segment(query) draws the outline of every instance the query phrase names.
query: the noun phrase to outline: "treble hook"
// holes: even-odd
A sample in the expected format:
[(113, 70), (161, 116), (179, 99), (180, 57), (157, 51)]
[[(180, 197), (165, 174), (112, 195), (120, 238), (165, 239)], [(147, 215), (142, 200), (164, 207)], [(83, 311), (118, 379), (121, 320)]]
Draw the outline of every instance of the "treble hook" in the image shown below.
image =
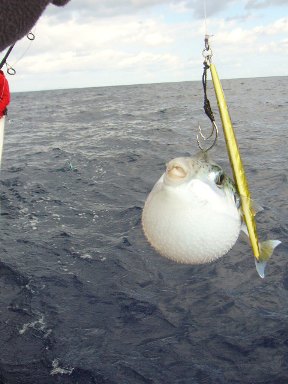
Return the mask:
[[(219, 131), (215, 121), (213, 119), (212, 122), (212, 128), (211, 132), (209, 136), (205, 136), (202, 132), (202, 130), (200, 126), (200, 124), (198, 124), (198, 128), (199, 132), (197, 135), (197, 143), (199, 148), (204, 152), (206, 152), (213, 148), (217, 142), (218, 136)], [(199, 134), (203, 140), (204, 141), (205, 141), (211, 138), (213, 134), (215, 135), (214, 140), (211, 145), (207, 148), (205, 149), (201, 144)]]

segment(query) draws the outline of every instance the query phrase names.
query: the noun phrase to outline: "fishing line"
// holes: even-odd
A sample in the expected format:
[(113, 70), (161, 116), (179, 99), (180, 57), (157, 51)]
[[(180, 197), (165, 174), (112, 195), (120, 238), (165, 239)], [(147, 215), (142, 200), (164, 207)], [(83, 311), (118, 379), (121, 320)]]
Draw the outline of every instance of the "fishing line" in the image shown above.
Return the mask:
[(11, 66), (7, 61), (7, 59), (9, 55), (14, 47), (15, 44), (12, 45), (7, 52), (5, 56), (1, 62), (2, 66), (5, 64), (6, 66), (6, 72), (10, 75), (14, 75), (16, 74), (16, 70), (14, 68), (17, 63), (26, 55), (32, 44), (32, 43), (35, 39), (36, 38), (35, 33), (36, 28), (35, 27), (34, 32), (30, 31), (26, 36), (26, 37), (29, 41), (29, 43), (25, 50), (24, 51), (16, 61)]
[[(210, 103), (207, 93), (207, 72), (210, 67), (212, 56), (212, 51), (210, 47), (209, 40), (210, 36), (207, 31), (207, 11), (206, 0), (203, 1), (204, 9), (204, 14), (205, 36), (205, 45), (202, 54), (204, 58), (203, 66), (204, 65), (202, 77), (202, 84), (204, 95), (204, 103), (203, 107), (205, 113), (209, 119), (212, 125), (211, 131), (209, 135), (204, 135), (201, 128), (200, 123), (198, 126), (197, 143), (199, 147), (202, 151), (206, 152), (213, 148), (217, 141), (219, 132)], [(211, 145), (205, 148), (202, 145), (200, 141), (201, 140), (205, 141), (211, 138), (214, 134), (214, 140)]]
[(35, 39), (36, 38), (35, 36), (35, 32), (33, 33), (34, 32), (29, 32), (26, 37), (29, 41), (28, 45), (24, 51), (20, 56), (13, 64), (14, 67), (26, 54), (31, 47), (32, 43)]
[(204, 0), (203, 4), (204, 10), (204, 21), (205, 31), (205, 35), (207, 35), (207, 7), (206, 0)]

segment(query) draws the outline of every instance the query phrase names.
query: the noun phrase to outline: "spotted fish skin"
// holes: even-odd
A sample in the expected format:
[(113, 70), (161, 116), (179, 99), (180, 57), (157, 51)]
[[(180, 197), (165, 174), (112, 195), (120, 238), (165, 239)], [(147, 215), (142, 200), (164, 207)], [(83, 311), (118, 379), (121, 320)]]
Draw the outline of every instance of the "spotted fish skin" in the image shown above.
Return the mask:
[(142, 224), (145, 235), (151, 245), (163, 256), (181, 263), (198, 264), (211, 262), (227, 253), (237, 241), (241, 227), (241, 216), (239, 208), (240, 201), (233, 181), (227, 176), (219, 165), (209, 161), (204, 156), (198, 157), (182, 157), (171, 160), (167, 165), (166, 171), (159, 179), (150, 193), (145, 203), (142, 216)]

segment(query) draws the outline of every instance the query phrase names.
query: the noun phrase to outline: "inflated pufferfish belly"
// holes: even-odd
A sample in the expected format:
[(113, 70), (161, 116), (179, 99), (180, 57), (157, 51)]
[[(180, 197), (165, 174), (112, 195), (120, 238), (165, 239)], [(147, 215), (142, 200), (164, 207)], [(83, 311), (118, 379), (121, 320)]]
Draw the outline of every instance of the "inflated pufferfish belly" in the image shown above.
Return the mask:
[(157, 182), (146, 200), (142, 216), (142, 223), (144, 232), (149, 242), (161, 255), (178, 262), (194, 264), (208, 263), (226, 254), (236, 242), (239, 235), (241, 224), (241, 219), (238, 207), (235, 188), (232, 182), (224, 173), (221, 167), (203, 160), (188, 158), (178, 158), (169, 162), (165, 173)]

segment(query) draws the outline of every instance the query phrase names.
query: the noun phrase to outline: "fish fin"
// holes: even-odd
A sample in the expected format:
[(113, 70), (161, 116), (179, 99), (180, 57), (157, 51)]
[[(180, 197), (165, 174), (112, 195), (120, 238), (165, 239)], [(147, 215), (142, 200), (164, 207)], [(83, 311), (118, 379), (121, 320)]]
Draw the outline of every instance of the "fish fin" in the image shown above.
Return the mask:
[(280, 243), (281, 245), (281, 241), (277, 240), (270, 240), (262, 242), (259, 244), (260, 252), (260, 261), (266, 261), (271, 257), (274, 250)]
[(264, 208), (258, 204), (258, 203), (253, 200), (251, 200), (252, 210), (253, 215), (256, 216), (256, 214), (264, 210)]
[(202, 160), (208, 162), (209, 162), (210, 159), (208, 155), (207, 151), (203, 151), (201, 150), (197, 152), (193, 157), (198, 160)]
[(245, 201), (249, 200), (251, 208), (251, 214), (254, 216), (256, 216), (256, 214), (264, 210), (265, 209), (252, 199), (246, 196), (240, 195), (241, 201)]
[(240, 230), (249, 238), (249, 235), (247, 227), (245, 223), (246, 222), (242, 222)]
[(255, 261), (256, 269), (260, 277), (263, 278), (265, 277), (265, 268), (267, 264), (268, 259), (272, 256), (274, 249), (282, 242), (278, 240), (270, 240), (259, 243), (260, 253), (259, 261), (255, 259)]
[(259, 276), (263, 279), (265, 276), (265, 268), (267, 264), (267, 262), (265, 261), (258, 261), (255, 257), (255, 263), (256, 269), (258, 273)]

